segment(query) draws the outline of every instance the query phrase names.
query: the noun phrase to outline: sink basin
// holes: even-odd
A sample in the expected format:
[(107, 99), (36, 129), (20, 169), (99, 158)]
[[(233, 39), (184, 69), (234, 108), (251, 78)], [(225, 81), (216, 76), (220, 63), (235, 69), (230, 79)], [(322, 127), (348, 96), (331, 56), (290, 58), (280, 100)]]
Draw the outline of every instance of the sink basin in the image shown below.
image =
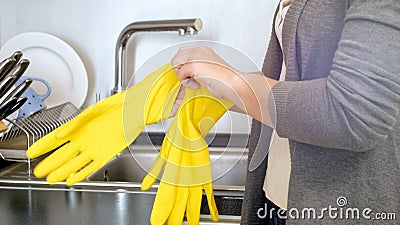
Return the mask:
[[(214, 194), (217, 207), (220, 215), (231, 216), (235, 217), (236, 222), (232, 224), (237, 224), (240, 217), (243, 198), (247, 167), (247, 158), (248, 153), (247, 148), (239, 147), (210, 147), (209, 150), (212, 169)], [(133, 145), (112, 160), (102, 168), (91, 175), (88, 179), (89, 182), (100, 182), (104, 184), (110, 183), (117, 183), (126, 182), (130, 184), (134, 184), (139, 187), (148, 170), (149, 170), (158, 154), (158, 149), (150, 145)], [(205, 195), (202, 199), (201, 210), (201, 214), (205, 215), (209, 215), (209, 210)], [(226, 224), (224, 223), (209, 223), (212, 224)]]
[[(49, 199), (53, 202), (58, 198), (56, 205), (66, 207), (62, 218), (69, 222), (73, 218), (68, 212), (80, 212), (84, 214), (93, 215), (100, 220), (105, 220), (97, 210), (103, 211), (103, 207), (97, 208), (92, 206), (101, 206), (108, 205), (112, 206), (107, 211), (112, 218), (121, 218), (120, 214), (129, 215), (125, 218), (135, 220), (125, 224), (147, 224), (151, 209), (156, 194), (157, 184), (151, 190), (144, 192), (140, 190), (140, 184), (158, 154), (159, 145), (135, 144), (120, 154), (99, 170), (90, 176), (86, 181), (78, 183), (72, 188), (66, 186), (63, 182), (53, 185), (49, 185), (43, 180), (27, 175), (28, 167), (27, 163), (16, 163), (0, 170), (0, 191), (11, 193), (6, 196), (21, 196), (27, 202), (31, 201), (32, 194), (36, 205), (43, 202), (44, 206), (49, 205), (48, 201), (41, 198)], [(243, 147), (209, 147), (210, 157), (212, 164), (214, 196), (220, 216), (220, 222), (209, 222), (209, 211), (206, 197), (203, 195), (201, 206), (201, 224), (222, 224), (226, 225), (239, 224), (243, 199), (247, 162), (247, 149)], [(80, 197), (77, 199), (64, 199), (53, 195)], [(134, 215), (129, 211), (132, 206), (141, 210)], [(107, 200), (105, 205), (97, 203), (98, 199)], [(117, 204), (124, 204), (117, 210), (112, 205)], [(32, 164), (33, 168), (40, 160), (36, 160)], [(49, 207), (49, 211), (58, 209), (56, 207)], [(120, 200), (120, 196), (124, 196), (125, 200)], [(9, 203), (2, 201), (5, 205)], [(31, 208), (26, 210), (30, 212)], [(78, 224), (73, 222), (69, 224)], [(49, 213), (58, 215), (57, 213)]]
[[(129, 150), (126, 150), (112, 160), (101, 169), (96, 172), (87, 179), (91, 181), (126, 182), (137, 182), (141, 183), (147, 172), (151, 167), (158, 153), (154, 146), (138, 146), (132, 145)], [(244, 187), (246, 177), (247, 155), (247, 150), (243, 148), (235, 148), (209, 147), (213, 178), (213, 183), (215, 187), (219, 186)]]

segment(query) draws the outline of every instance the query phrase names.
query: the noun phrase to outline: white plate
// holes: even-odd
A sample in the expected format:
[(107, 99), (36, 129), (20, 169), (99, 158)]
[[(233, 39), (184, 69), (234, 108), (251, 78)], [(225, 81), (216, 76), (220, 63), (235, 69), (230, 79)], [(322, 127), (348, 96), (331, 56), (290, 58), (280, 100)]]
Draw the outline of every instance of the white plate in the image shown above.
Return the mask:
[[(88, 79), (85, 67), (82, 61), (74, 49), (62, 40), (49, 34), (36, 32), (30, 32), (17, 35), (6, 42), (0, 49), (0, 60), (8, 57), (14, 52), (18, 50), (23, 51), (23, 57), (29, 60), (30, 64), (24, 76), (40, 77), (48, 81), (51, 86), (51, 94), (45, 101), (48, 107), (52, 107), (66, 102), (70, 102), (76, 106), (81, 107), (85, 101), (88, 89)], [(35, 82), (31, 85), (35, 90), (41, 94), (44, 89), (43, 85), (35, 86)]]

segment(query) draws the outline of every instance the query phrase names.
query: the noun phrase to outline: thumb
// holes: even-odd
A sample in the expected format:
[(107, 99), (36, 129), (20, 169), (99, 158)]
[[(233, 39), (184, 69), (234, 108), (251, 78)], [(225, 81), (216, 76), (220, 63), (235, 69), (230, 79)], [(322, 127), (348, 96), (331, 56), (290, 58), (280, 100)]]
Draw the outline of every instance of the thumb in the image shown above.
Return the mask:
[(118, 93), (102, 100), (102, 101), (98, 102), (91, 106), (86, 109), (77, 116), (71, 120), (59, 127), (56, 132), (55, 136), (60, 139), (64, 138), (74, 132), (82, 126), (86, 124), (90, 121), (96, 119), (107, 111), (113, 110), (115, 107), (119, 107), (119, 105), (123, 104), (123, 100), (126, 93), (126, 91)]
[(77, 116), (71, 120), (62, 125), (58, 128), (55, 131), (55, 137), (59, 139), (62, 139), (69, 135), (78, 129), (79, 129), (79, 127), (83, 125), (84, 122), (92, 118), (93, 117), (92, 112), (92, 107), (90, 107), (88, 108), (82, 112)]
[(185, 87), (182, 85), (181, 85), (178, 93), (173, 106), (170, 114), (170, 117), (174, 117), (180, 106), (180, 104), (181, 104), (186, 93), (186, 87)]
[(188, 78), (190, 79), (186, 79), (181, 82), (182, 86), (189, 88), (196, 89), (200, 88), (200, 84), (193, 78)]

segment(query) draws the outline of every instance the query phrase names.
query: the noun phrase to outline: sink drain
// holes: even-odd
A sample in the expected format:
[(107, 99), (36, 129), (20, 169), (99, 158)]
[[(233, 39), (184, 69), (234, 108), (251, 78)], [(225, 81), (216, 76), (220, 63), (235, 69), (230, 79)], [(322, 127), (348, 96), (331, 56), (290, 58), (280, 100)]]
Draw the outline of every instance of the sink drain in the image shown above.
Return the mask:
[(108, 172), (107, 168), (104, 172), (103, 179), (103, 181), (107, 181), (107, 183), (110, 179), (110, 175), (109, 177)]

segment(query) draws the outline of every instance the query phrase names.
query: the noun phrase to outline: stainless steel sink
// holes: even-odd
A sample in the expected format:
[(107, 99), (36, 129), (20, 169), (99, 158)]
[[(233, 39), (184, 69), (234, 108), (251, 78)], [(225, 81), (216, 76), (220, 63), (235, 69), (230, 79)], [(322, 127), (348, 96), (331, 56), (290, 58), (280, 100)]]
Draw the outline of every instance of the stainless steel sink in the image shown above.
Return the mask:
[[(142, 146), (131, 146), (131, 149), (123, 152), (87, 179), (91, 181), (128, 182), (137, 182), (141, 183), (154, 161), (158, 154), (158, 151), (152, 146)], [(209, 151), (212, 168), (214, 186), (244, 187), (246, 177), (247, 155), (247, 150), (243, 148), (236, 148), (210, 147)]]
[[(203, 224), (238, 224), (240, 220), (241, 207), (243, 199), (244, 189), (246, 177), (248, 152), (246, 147), (210, 147), (209, 150), (213, 176), (213, 181), (214, 195), (219, 213), (224, 218), (222, 223), (217, 223), (213, 222), (207, 223), (202, 218)], [(147, 145), (133, 145), (116, 157), (102, 168), (88, 178), (88, 182), (100, 182), (103, 184), (114, 183), (135, 185), (139, 187), (158, 154), (158, 147)], [(201, 212), (202, 216), (209, 216), (207, 200), (204, 196), (202, 200)], [(226, 222), (232, 219), (232, 223)]]
[[(59, 215), (51, 218), (57, 221), (61, 219), (67, 223), (72, 224), (82, 223), (87, 217), (90, 222), (93, 216), (99, 221), (108, 221), (122, 219), (129, 221), (125, 224), (148, 224), (152, 205), (157, 191), (157, 184), (147, 192), (140, 191), (140, 185), (146, 173), (151, 166), (158, 153), (157, 148), (152, 145), (135, 144), (120, 154), (99, 170), (89, 177), (86, 181), (78, 183), (72, 187), (67, 187), (64, 182), (49, 186), (43, 179), (39, 179), (27, 175), (27, 163), (17, 163), (6, 168), (0, 169), (0, 196), (9, 196), (9, 201), (0, 201), (0, 209), (4, 208), (5, 212), (13, 213), (14, 222), (4, 224), (23, 224), (25, 220), (31, 219), (31, 214), (40, 215), (43, 207), (47, 213), (37, 217), (33, 224), (40, 224), (50, 219), (45, 215)], [(243, 147), (210, 147), (210, 158), (212, 163), (214, 195), (220, 216), (219, 222), (210, 221), (206, 197), (202, 199), (200, 224), (220, 224), (226, 225), (239, 224), (246, 176), (247, 156), (247, 149)], [(27, 206), (21, 211), (12, 212), (5, 210), (12, 206), (17, 198), (21, 201), (27, 202)], [(33, 167), (40, 159), (33, 161)], [(54, 204), (58, 207), (46, 207)], [(131, 208), (136, 208), (133, 214)], [(102, 213), (105, 209), (106, 214)]]

